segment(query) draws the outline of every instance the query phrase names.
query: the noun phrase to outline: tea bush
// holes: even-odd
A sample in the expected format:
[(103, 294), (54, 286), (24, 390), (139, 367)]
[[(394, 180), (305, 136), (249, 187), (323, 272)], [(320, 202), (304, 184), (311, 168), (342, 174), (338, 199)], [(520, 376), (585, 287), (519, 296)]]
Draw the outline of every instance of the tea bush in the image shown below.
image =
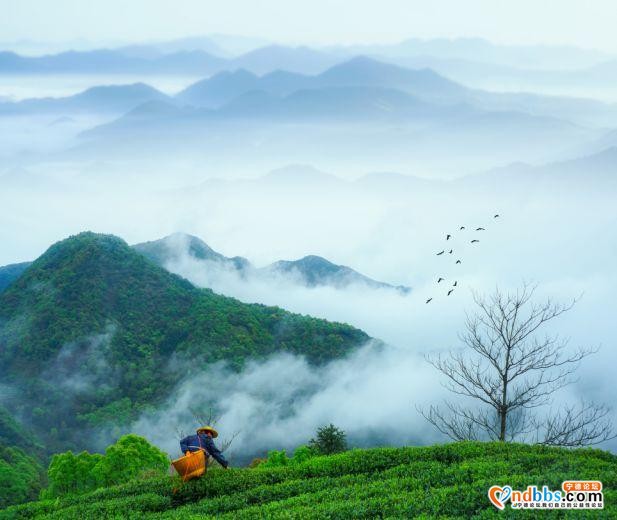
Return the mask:
[[(0, 519), (29, 518), (114, 518), (175, 520), (197, 518), (259, 519), (264, 518), (453, 518), (457, 519), (538, 518), (617, 518), (617, 455), (594, 449), (573, 450), (514, 444), (466, 442), (426, 447), (384, 448), (350, 451), (329, 456), (309, 456), (301, 449), (297, 459), (275, 455), (276, 465), (261, 464), (254, 468), (221, 470), (213, 469), (200, 479), (183, 484), (177, 478), (159, 477), (101, 489), (90, 493), (24, 504), (0, 511)], [(488, 502), (487, 493), (489, 486), (509, 484), (520, 489), (532, 484), (558, 489), (563, 481), (569, 479), (601, 480), (604, 485), (605, 507), (604, 511), (512, 511), (509, 506), (501, 513)]]

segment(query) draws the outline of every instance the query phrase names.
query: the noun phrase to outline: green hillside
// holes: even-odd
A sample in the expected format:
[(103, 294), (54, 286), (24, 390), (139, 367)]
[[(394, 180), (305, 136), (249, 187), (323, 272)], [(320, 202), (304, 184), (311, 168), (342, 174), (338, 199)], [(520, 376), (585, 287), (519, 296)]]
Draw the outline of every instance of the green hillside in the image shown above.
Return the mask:
[(142, 412), (156, 406), (167, 398), (181, 379), (217, 361), (224, 361), (237, 370), (249, 359), (260, 359), (277, 352), (303, 354), (312, 364), (322, 364), (343, 356), (369, 339), (365, 333), (350, 326), (290, 313), (276, 307), (248, 304), (201, 289), (157, 266), (114, 236), (83, 233), (54, 244), (0, 295), (0, 379), (14, 390), (10, 411), (33, 428), (47, 449), (47, 453), (90, 447), (97, 431), (115, 424), (127, 424)]
[[(25, 504), (0, 511), (0, 519), (25, 518), (81, 519), (86, 518), (147, 518), (170, 519), (213, 518), (410, 518), (414, 517), (439, 518), (613, 518), (617, 517), (617, 457), (607, 452), (588, 449), (571, 450), (514, 444), (465, 442), (440, 446), (354, 450), (336, 455), (312, 458), (300, 463), (271, 468), (212, 470), (199, 480), (182, 485), (174, 478), (153, 479), (99, 490), (86, 495)], [(511, 511), (510, 506), (500, 513), (488, 502), (487, 491), (490, 486), (511, 484), (515, 489), (525, 489), (529, 484), (548, 485), (551, 490), (561, 489), (561, 482), (569, 479), (602, 480), (604, 487), (604, 512), (577, 512), (547, 511), (544, 515), (536, 511)]]
[(16, 279), (30, 266), (30, 262), (22, 262), (24, 263), (13, 264), (0, 267), (0, 293), (7, 287)]

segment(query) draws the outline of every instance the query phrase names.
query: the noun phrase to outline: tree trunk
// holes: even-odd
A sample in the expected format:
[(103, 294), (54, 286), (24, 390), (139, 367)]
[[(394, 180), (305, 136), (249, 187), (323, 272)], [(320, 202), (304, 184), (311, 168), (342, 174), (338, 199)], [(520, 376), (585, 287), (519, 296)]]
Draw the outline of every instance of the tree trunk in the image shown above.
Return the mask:
[[(507, 404), (507, 391), (508, 383), (507, 376), (508, 372), (507, 367), (503, 379), (502, 402), (499, 412), (500, 420), (500, 428), (499, 441), (506, 441), (506, 422), (508, 410)], [(507, 361), (509, 364), (509, 353), (508, 351)]]
[(503, 405), (500, 409), (499, 413), (500, 417), (500, 429), (499, 440), (501, 441), (505, 441), (506, 439), (506, 423), (507, 413), (506, 409)]

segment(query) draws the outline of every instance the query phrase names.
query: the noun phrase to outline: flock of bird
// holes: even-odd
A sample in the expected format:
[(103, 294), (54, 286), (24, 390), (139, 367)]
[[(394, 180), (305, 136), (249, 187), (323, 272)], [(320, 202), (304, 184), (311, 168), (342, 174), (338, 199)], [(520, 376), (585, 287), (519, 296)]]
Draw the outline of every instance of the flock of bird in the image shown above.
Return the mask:
[[(450, 296), (458, 285), (458, 281), (454, 279), (454, 283), (452, 284), (447, 292), (447, 296)], [(435, 254), (439, 256), (446, 254), (446, 253), (451, 255), (454, 253), (454, 249), (452, 248), (448, 250), (444, 249)], [(439, 284), (446, 281), (445, 277), (439, 276), (437, 280), (437, 284)], [(480, 242), (480, 240), (475, 238), (470, 241), (471, 244), (476, 244)], [(477, 232), (485, 231), (485, 227), (479, 227), (474, 230)], [(446, 241), (448, 241), (452, 238), (452, 234), (446, 234)], [(455, 264), (461, 264), (462, 262), (460, 258), (456, 258)], [(430, 297), (426, 300), (426, 304), (430, 303), (434, 298)], [(466, 230), (466, 226), (460, 226), (459, 231), (463, 231)], [(492, 219), (496, 219), (500, 217), (500, 214), (495, 214)]]

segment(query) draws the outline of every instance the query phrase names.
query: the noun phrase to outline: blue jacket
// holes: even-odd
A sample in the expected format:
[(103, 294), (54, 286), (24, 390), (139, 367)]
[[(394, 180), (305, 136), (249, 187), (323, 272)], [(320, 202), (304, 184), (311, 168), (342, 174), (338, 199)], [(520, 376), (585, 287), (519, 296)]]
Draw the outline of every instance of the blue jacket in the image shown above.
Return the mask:
[(186, 451), (193, 452), (203, 449), (225, 468), (228, 466), (228, 462), (220, 450), (215, 445), (213, 439), (204, 433), (200, 433), (199, 435), (190, 435), (184, 438), (180, 442), (180, 446), (183, 453), (188, 452)]

